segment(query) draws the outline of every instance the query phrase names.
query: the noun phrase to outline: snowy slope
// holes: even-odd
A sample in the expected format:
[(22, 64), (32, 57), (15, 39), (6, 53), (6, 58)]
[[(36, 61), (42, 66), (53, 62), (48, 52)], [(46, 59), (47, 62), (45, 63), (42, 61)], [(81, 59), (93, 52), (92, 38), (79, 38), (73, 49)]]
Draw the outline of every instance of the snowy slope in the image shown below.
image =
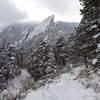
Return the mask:
[(36, 91), (32, 91), (32, 89), (24, 100), (100, 100), (100, 94), (98, 94), (94, 93), (92, 89), (85, 89), (79, 82), (72, 80), (72, 76), (68, 74), (63, 74), (65, 75), (62, 75), (60, 79), (57, 80), (53, 83), (41, 88)]
[(21, 40), (25, 33), (26, 34), (28, 32), (32, 32), (34, 29), (35, 25), (38, 25), (33, 22), (33, 24), (30, 23), (32, 22), (26, 23), (28, 22), (20, 23), (22, 22), (19, 23), (15, 23), (5, 26), (0, 32), (0, 38), (5, 37), (14, 41), (17, 41)]
[(50, 16), (40, 23), (34, 27), (34, 29), (31, 33), (27, 32), (26, 33), (20, 41), (19, 43), (23, 43), (29, 40), (30, 42), (30, 40), (32, 41), (32, 45), (34, 45), (34, 47), (37, 47), (38, 40), (39, 42), (42, 38), (42, 40), (46, 40), (50, 42), (52, 46), (53, 45), (54, 45), (58, 38), (63, 37), (61, 36), (65, 37), (66, 42), (69, 38), (75, 27), (75, 25), (76, 27), (78, 23), (74, 23), (62, 22), (55, 22), (54, 19), (54, 15), (53, 15), (51, 16)]
[(67, 38), (67, 40), (70, 36), (70, 35), (73, 31), (75, 27), (75, 25), (76, 27), (78, 23), (74, 23), (62, 22), (61, 21), (57, 22), (54, 21), (54, 15), (52, 15), (50, 16), (44, 20), (39, 24), (35, 26), (34, 30), (30, 33), (26, 33), (26, 34), (21, 41), (24, 41), (25, 39), (30, 40), (34, 38), (32, 37), (36, 37), (34, 36), (40, 37), (40, 34), (42, 38), (42, 36), (45, 37), (43, 36), (49, 37), (53, 40), (55, 39), (52, 39), (57, 37), (60, 38), (58, 37), (63, 36)]
[(28, 38), (30, 39), (34, 37), (33, 36), (38, 34), (41, 33), (45, 32), (49, 26), (49, 25), (53, 24), (54, 20), (54, 15), (53, 15), (51, 16), (50, 16), (47, 18), (45, 20), (35, 27), (34, 31), (30, 33)]
[(0, 93), (0, 100), (12, 100), (12, 98), (14, 98), (18, 95), (20, 95), (18, 94), (22, 95), (20, 94), (23, 89), (23, 85), (22, 82), (26, 80), (30, 77), (30, 75), (26, 70), (22, 70), (21, 75), (20, 75), (16, 77), (12, 80), (9, 81), (7, 86), (8, 88)]
[(61, 22), (55, 22), (54, 19), (54, 15), (51, 15), (40, 23), (32, 22), (25, 22), (13, 23), (9, 25), (8, 25), (5, 27), (4, 28), (2, 31), (1, 29), (0, 38), (5, 37), (7, 37), (7, 40), (13, 42), (11, 41), (16, 42), (16, 41), (20, 43), (21, 43), (28, 40), (33, 39), (33, 37), (37, 36), (37, 38), (40, 34), (42, 37), (47, 36), (45, 37), (50, 37), (50, 38), (52, 41), (60, 37), (61, 36), (63, 36), (67, 38), (67, 39), (71, 36), (69, 35), (73, 32), (75, 25), (76, 27), (78, 23), (73, 23), (63, 22), (59, 21)]
[(4, 26), (0, 26), (0, 34), (5, 27)]

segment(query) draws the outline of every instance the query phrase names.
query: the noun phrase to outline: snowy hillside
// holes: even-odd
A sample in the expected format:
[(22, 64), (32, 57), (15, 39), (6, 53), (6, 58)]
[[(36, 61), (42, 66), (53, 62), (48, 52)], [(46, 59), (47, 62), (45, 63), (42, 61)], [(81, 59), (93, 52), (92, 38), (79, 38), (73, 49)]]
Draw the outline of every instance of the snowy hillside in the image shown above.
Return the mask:
[(4, 38), (5, 37), (14, 41), (19, 41), (21, 38), (22, 40), (22, 38), (24, 35), (25, 34), (28, 32), (30, 32), (34, 30), (34, 26), (38, 24), (33, 22), (32, 24), (31, 22), (27, 23), (26, 22), (24, 23), (15, 23), (8, 25), (0, 31), (0, 37), (2, 38), (3, 37)]
[(48, 84), (44, 87), (41, 88), (36, 91), (34, 91), (30, 90), (27, 96), (24, 100), (100, 100), (100, 94), (98, 94), (94, 93), (92, 89), (85, 89), (78, 81), (74, 81), (71, 75), (69, 74), (65, 74), (61, 76), (60, 79), (55, 80), (54, 83)]
[[(45, 32), (46, 31), (48, 27), (51, 27), (49, 26), (54, 24), (54, 15), (53, 15), (51, 16), (50, 16), (38, 25), (36, 26), (33, 32), (31, 32), (28, 38), (33, 38), (33, 36), (38, 34), (41, 33)], [(52, 27), (53, 27), (53, 26), (52, 25)]]
[[(54, 15), (52, 15), (50, 16), (41, 22), (40, 24), (36, 25), (33, 31), (29, 33), (26, 33), (26, 36), (25, 34), (23, 38), (24, 40), (27, 36), (27, 40), (29, 40), (33, 38), (35, 36), (40, 37), (38, 36), (43, 35), (44, 38), (44, 35), (49, 35), (45, 37), (47, 37), (56, 38), (62, 36), (66, 36), (67, 40), (70, 36), (70, 35), (73, 31), (76, 25), (77, 27), (78, 23), (74, 23), (60, 22), (54, 22)], [(23, 41), (22, 39), (21, 41)]]
[(9, 25), (8, 25), (3, 29), (1, 30), (0, 34), (0, 38), (7, 38), (9, 42), (10, 41), (12, 40), (14, 42), (19, 41), (21, 42), (25, 40), (26, 41), (32, 39), (34, 36), (43, 34), (43, 36), (48, 34), (48, 38), (50, 36), (51, 39), (54, 40), (56, 40), (52, 38), (56, 38), (62, 36), (66, 37), (67, 40), (70, 36), (70, 35), (73, 31), (76, 25), (77, 27), (78, 23), (72, 23), (64, 22), (58, 21), (60, 22), (54, 22), (54, 15), (52, 15), (42, 21), (41, 23), (31, 22), (25, 22), (13, 23)]
[(20, 94), (20, 96), (23, 90), (23, 86), (22, 82), (23, 82), (29, 78), (30, 76), (30, 75), (26, 70), (22, 70), (21, 75), (18, 76), (12, 80), (9, 81), (7, 87), (7, 89), (6, 89), (0, 93), (0, 100), (6, 100), (10, 99), (11, 100), (11, 99), (16, 97), (16, 96)]
[[(26, 70), (22, 70), (21, 75), (17, 76), (17, 77), (10, 81), (9, 80), (8, 87), (8, 88), (0, 93), (0, 100), (100, 100), (100, 92), (93, 92), (95, 91), (91, 88), (86, 88), (82, 85), (80, 81), (76, 80), (74, 80), (74, 79), (76, 75), (77, 73), (78, 75), (79, 70), (83, 68), (79, 67), (74, 69), (70, 72), (76, 72), (74, 73), (66, 73), (59, 76), (54, 79), (56, 80), (54, 80), (50, 83), (45, 84), (45, 86), (43, 86), (35, 90), (31, 90), (29, 89), (28, 91), (24, 91), (25, 89), (23, 87), (23, 82), (25, 82), (29, 77), (30, 79), (30, 75)], [(96, 81), (97, 83), (97, 80), (94, 80), (95, 83)], [(92, 81), (90, 82), (93, 82), (93, 80)], [(36, 85), (38, 85), (37, 83)]]

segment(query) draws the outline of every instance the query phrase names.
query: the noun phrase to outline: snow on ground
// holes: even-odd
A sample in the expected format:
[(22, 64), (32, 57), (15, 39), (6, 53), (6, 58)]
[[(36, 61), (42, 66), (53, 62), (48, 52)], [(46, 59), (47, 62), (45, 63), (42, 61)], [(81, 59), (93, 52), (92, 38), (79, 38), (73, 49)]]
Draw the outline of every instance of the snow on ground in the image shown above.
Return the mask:
[[(98, 93), (94, 92), (94, 90), (90, 88), (86, 89), (78, 80), (73, 80), (78, 73), (80, 69), (81, 69), (85, 68), (81, 66), (82, 67), (78, 67), (73, 70), (74, 74), (73, 75), (69, 73), (64, 74), (59, 77), (55, 80), (54, 81), (53, 83), (47, 84), (45, 85), (47, 86), (44, 86), (36, 90), (29, 90), (27, 96), (25, 93), (23, 97), (26, 95), (26, 96), (23, 100), (100, 100), (100, 93)], [(31, 76), (29, 74), (26, 70), (22, 70), (22, 71), (21, 75), (18, 76), (11, 81), (9, 82), (8, 87), (8, 88), (1, 93), (0, 94), (0, 100), (22, 100), (22, 97), (21, 99), (7, 99), (9, 98), (13, 98), (17, 96), (15, 95), (19, 95), (20, 92), (23, 88), (23, 84), (21, 83)], [(99, 82), (96, 75), (95, 80), (89, 81), (90, 82), (94, 84), (95, 82), (99, 83), (100, 81)], [(5, 99), (3, 98), (5, 95)]]
[[(22, 82), (24, 81), (29, 77), (30, 77), (29, 73), (25, 70), (22, 70), (21, 75), (18, 76), (12, 80), (11, 79), (8, 83), (8, 87), (7, 85), (8, 88), (1, 93), (0, 94), (0, 100), (9, 100), (7, 99), (9, 98), (13, 98), (17, 96), (21, 91), (23, 89), (23, 85)], [(5, 99), (4, 98), (5, 96)], [(12, 99), (9, 99), (10, 100)]]
[(52, 83), (48, 85), (44, 86), (46, 87), (42, 87), (39, 89), (35, 91), (31, 90), (30, 90), (28, 94), (24, 100), (100, 100), (100, 94), (95, 93), (92, 89), (86, 89), (77, 81), (73, 80), (73, 79), (72, 75), (68, 74), (63, 74), (61, 77)]

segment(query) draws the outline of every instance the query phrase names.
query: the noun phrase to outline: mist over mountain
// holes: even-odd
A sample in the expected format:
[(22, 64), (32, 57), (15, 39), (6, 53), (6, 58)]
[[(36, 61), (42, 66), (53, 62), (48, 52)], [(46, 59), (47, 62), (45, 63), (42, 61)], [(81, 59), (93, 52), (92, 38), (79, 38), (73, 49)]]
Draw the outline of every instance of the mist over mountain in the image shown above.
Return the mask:
[(4, 28), (3, 29), (0, 34), (0, 37), (4, 38), (8, 38), (12, 40), (13, 41), (19, 41), (27, 31), (30, 32), (33, 30), (34, 30), (34, 26), (35, 26), (33, 22), (33, 24), (29, 23), (13, 23), (15, 24), (11, 24), (7, 26)]
[(59, 21), (58, 22), (54, 22), (54, 15), (53, 15), (51, 16), (50, 16), (42, 21), (41, 23), (31, 22), (19, 22), (11, 24), (3, 28), (0, 33), (0, 37), (3, 39), (4, 38), (6, 38), (11, 41), (16, 42), (16, 41), (19, 42), (26, 41), (30, 39), (34, 38), (34, 36), (38, 38), (43, 37), (43, 38), (48, 37), (49, 37), (49, 39), (53, 41), (57, 39), (58, 37), (62, 36), (66, 36), (66, 40), (67, 39), (69, 38), (71, 33), (72, 33), (74, 29), (78, 24), (79, 23), (71, 23)]

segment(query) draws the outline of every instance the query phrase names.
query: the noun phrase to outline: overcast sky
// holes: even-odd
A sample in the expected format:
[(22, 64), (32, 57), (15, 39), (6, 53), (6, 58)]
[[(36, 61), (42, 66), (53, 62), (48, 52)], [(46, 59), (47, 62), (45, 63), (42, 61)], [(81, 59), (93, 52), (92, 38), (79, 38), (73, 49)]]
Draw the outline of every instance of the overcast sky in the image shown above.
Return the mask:
[(55, 15), (55, 20), (58, 20), (72, 22), (79, 22), (81, 18), (79, 8), (80, 10), (80, 7), (79, 0), (0, 0), (0, 23), (9, 23), (22, 20), (26, 20), (41, 21), (45, 18), (53, 14)]

